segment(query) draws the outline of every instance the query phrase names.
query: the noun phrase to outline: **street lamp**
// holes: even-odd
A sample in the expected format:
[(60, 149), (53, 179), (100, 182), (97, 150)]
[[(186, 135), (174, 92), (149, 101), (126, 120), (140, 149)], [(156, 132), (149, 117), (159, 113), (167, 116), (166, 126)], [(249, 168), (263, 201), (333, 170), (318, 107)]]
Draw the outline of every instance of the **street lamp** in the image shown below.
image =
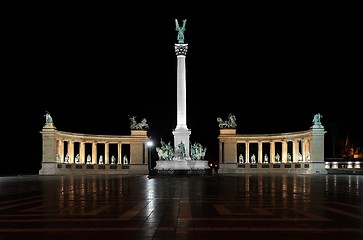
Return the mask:
[(153, 145), (153, 142), (150, 137), (148, 141), (147, 140), (148, 154), (148, 166), (149, 176), (151, 172), (151, 149)]

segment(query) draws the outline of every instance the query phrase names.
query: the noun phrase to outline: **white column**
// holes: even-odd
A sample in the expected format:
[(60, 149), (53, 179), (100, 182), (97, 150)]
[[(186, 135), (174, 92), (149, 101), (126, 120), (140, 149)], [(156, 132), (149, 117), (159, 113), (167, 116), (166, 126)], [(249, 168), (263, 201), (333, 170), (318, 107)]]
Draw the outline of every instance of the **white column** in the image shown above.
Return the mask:
[(187, 126), (187, 119), (186, 112), (187, 114), (186, 105), (186, 66), (185, 61), (188, 45), (186, 44), (175, 44), (175, 50), (177, 57), (177, 124), (175, 130), (173, 131), (174, 139), (174, 150), (178, 150), (178, 144), (183, 143), (185, 147), (186, 158), (189, 159), (189, 137), (191, 132)]
[(178, 55), (177, 58), (177, 124), (176, 129), (182, 128), (187, 129), (186, 116), (186, 76), (185, 59), (185, 55)]

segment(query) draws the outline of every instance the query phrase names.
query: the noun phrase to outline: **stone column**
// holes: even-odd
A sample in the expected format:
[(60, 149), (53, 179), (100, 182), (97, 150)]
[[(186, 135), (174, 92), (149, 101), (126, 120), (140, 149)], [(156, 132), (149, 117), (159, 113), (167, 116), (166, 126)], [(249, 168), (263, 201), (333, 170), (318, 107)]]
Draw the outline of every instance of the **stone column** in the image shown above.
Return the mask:
[(300, 140), (293, 140), (293, 162), (298, 162), (299, 154), (299, 144)]
[(91, 154), (92, 160), (91, 159), (92, 163), (92, 164), (96, 164), (98, 163), (97, 154), (97, 144), (98, 143), (94, 142), (92, 144), (92, 156)]
[(288, 152), (287, 147), (287, 142), (284, 140), (282, 143), (282, 152), (281, 161), (282, 163), (286, 163), (287, 161), (287, 150)]
[(85, 148), (85, 142), (81, 141), (83, 142), (80, 142), (79, 147), (80, 158), (80, 162), (84, 164), (85, 163), (86, 163)]
[(261, 163), (263, 162), (262, 158), (263, 160), (263, 148), (262, 143), (260, 140), (258, 143), (258, 156), (257, 163)]
[(275, 142), (270, 142), (270, 163), (275, 163)]
[(61, 140), (57, 140), (57, 153), (59, 156), (59, 163), (61, 163), (63, 158), (63, 150), (64, 152), (63, 147), (63, 141)]
[(122, 143), (118, 143), (118, 149), (117, 162), (118, 164), (122, 164)]
[(109, 164), (110, 163), (109, 160), (109, 143), (105, 143), (105, 151), (104, 162), (105, 164)]
[(245, 163), (250, 163), (250, 142), (246, 142), (245, 158)]
[(69, 163), (74, 163), (74, 142), (71, 140), (69, 140), (68, 143), (68, 148), (67, 146), (69, 157)]
[(189, 152), (189, 137), (191, 133), (187, 126), (186, 93), (186, 71), (185, 60), (188, 47), (188, 44), (175, 44), (175, 50), (177, 57), (177, 124), (175, 130), (173, 131), (174, 139), (174, 150), (178, 149), (177, 145), (184, 142), (185, 149), (186, 159), (190, 159)]

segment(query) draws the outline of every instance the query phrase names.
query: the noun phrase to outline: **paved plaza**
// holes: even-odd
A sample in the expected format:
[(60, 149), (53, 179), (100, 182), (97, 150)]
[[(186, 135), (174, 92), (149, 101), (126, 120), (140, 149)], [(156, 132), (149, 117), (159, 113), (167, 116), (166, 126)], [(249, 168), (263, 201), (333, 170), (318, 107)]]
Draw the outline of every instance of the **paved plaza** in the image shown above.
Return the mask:
[(210, 176), (156, 176), (150, 178), (146, 175), (112, 175), (40, 176), (36, 175), (20, 176), (0, 176), (0, 240), (12, 239), (63, 240), (103, 239), (107, 240), (118, 239), (167, 240), (176, 239), (195, 240), (270, 239), (293, 240), (297, 239), (322, 240), (340, 239), (363, 240), (363, 175), (328, 175), (256, 174), (236, 175), (217, 174)]

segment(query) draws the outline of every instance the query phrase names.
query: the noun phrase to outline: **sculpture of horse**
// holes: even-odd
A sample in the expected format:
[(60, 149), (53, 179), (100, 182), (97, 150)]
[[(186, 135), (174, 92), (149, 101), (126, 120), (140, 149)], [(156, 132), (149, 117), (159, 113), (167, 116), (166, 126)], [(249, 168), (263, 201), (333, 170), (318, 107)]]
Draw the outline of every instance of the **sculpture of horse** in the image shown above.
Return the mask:
[(147, 123), (147, 121), (144, 117), (139, 124), (138, 122), (137, 124), (136, 117), (137, 116), (129, 116), (130, 124), (130, 128), (133, 129), (148, 129), (149, 127)]
[(218, 124), (219, 122), (219, 127), (222, 128), (235, 128), (237, 127), (236, 118), (235, 116), (230, 113), (228, 116), (228, 120), (224, 121), (219, 116), (217, 119)]

